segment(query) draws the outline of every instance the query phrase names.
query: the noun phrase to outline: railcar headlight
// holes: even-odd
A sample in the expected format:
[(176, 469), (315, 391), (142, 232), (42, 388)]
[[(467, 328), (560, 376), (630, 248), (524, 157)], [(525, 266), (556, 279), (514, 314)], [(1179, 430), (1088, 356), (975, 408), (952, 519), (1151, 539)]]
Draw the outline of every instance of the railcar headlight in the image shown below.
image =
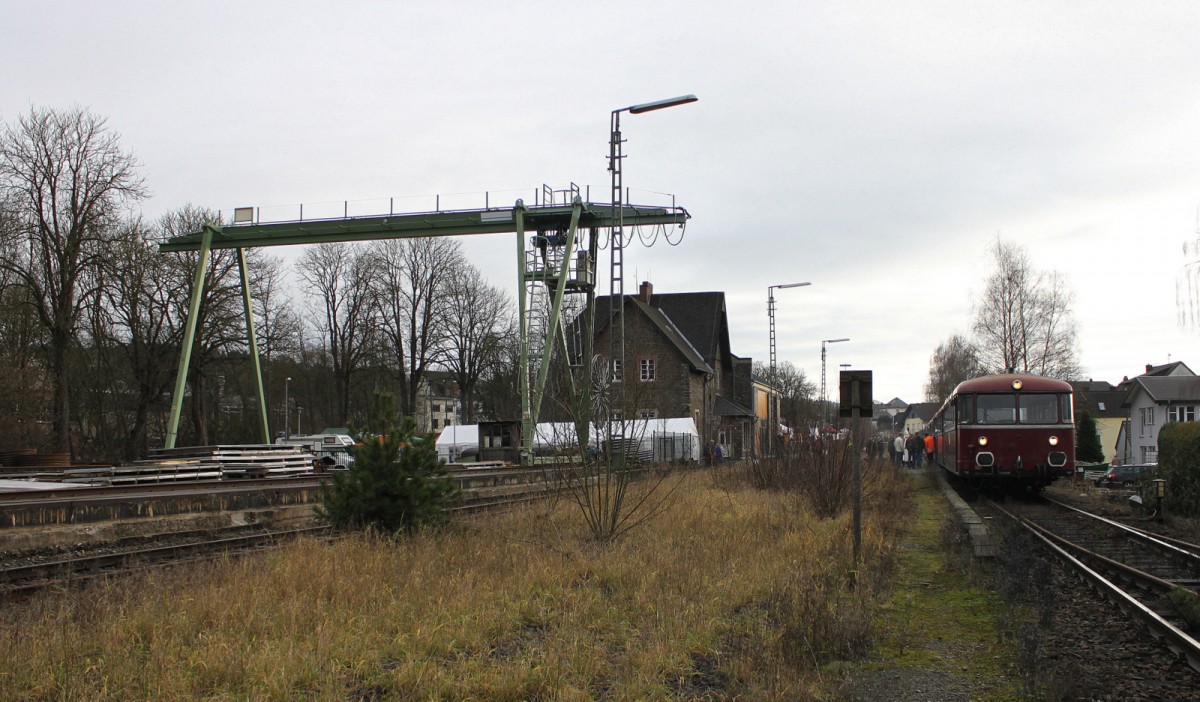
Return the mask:
[(1049, 439), (1049, 444), (1052, 446), (1057, 446), (1059, 442), (1059, 440), (1057, 436), (1050, 436)]
[(1012, 388), (1015, 390), (1020, 390), (1023, 385), (1022, 381), (1019, 379), (1014, 379), (1012, 382)]
[(986, 436), (980, 436), (978, 439), (978, 445), (982, 446), (986, 446), (988, 444), (988, 440)]

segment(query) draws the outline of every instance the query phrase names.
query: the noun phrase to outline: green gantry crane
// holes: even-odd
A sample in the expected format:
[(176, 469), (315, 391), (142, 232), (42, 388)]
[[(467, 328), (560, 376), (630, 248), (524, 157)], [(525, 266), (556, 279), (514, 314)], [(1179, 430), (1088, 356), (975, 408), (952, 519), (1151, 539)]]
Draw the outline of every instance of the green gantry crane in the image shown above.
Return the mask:
[[(684, 225), (689, 216), (683, 207), (583, 202), (577, 185), (563, 191), (543, 187), (539, 205), (528, 206), (520, 199), (511, 207), (451, 210), (261, 223), (252, 207), (236, 210), (233, 224), (207, 223), (201, 230), (167, 240), (159, 246), (162, 252), (199, 251), (165, 444), (166, 448), (175, 447), (200, 302), (204, 292), (205, 274), (212, 249), (237, 249), (248, 337), (259, 406), (263, 443), (271, 441), (244, 251), (250, 247), (479, 234), (515, 233), (521, 293), (519, 311), (520, 328), (521, 460), (526, 463), (532, 455), (536, 421), (539, 416), (551, 360), (559, 348), (572, 367), (570, 388), (574, 407), (591, 407), (591, 323), (584, 322), (582, 333), (573, 335), (580, 346), (572, 349), (563, 319), (575, 319), (583, 310), (591, 310), (595, 292), (597, 248), (600, 230), (621, 232), (623, 227)], [(527, 249), (527, 232), (536, 232), (528, 241), (534, 245)]]

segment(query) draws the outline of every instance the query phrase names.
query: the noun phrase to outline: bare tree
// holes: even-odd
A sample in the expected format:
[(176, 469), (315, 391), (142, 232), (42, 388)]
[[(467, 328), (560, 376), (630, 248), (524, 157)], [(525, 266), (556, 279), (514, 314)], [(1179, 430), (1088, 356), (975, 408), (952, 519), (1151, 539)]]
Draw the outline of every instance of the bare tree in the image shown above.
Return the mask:
[(978, 351), (966, 336), (954, 333), (949, 339), (939, 344), (930, 359), (929, 379), (925, 388), (925, 400), (931, 402), (940, 402), (949, 396), (958, 384), (983, 373)]
[(370, 350), (375, 332), (376, 310), (371, 283), (377, 270), (369, 250), (342, 243), (324, 243), (307, 248), (298, 265), (298, 275), (311, 286), (310, 294), (321, 302), (320, 319), (317, 325), (332, 364), (337, 400), (338, 420), (343, 423), (350, 419), (350, 398), (352, 381)]
[(1072, 311), (1073, 295), (1059, 274), (1041, 272), (1033, 269), (1024, 248), (997, 239), (992, 251), (996, 268), (988, 279), (976, 310), (973, 328), (980, 357), (984, 367), (993, 372), (1017, 371), (1060, 378), (1074, 377), (1080, 372), (1075, 349), (1077, 330)]
[(1189, 242), (1183, 243), (1183, 254), (1185, 262), (1177, 280), (1176, 289), (1176, 304), (1180, 324), (1194, 328), (1200, 327), (1200, 209), (1197, 213), (1197, 223), (1194, 238)]
[(486, 370), (499, 360), (504, 351), (504, 336), (512, 333), (513, 321), (511, 312), (512, 304), (503, 290), (486, 284), (479, 270), (465, 263), (465, 270), (447, 285), (445, 345), (445, 365), (454, 376), (459, 387), (464, 413), (464, 423), (474, 423), (476, 411), (475, 390)]
[(466, 265), (460, 244), (444, 237), (379, 241), (373, 249), (380, 265), (375, 289), (379, 300), (383, 336), (393, 357), (400, 387), (400, 411), (405, 416), (416, 416), (417, 400), (425, 374), (438, 360), (445, 338), (447, 289), (451, 282), (460, 277)]
[(131, 418), (125, 429), (123, 453), (128, 459), (144, 456), (149, 446), (149, 429), (156, 410), (161, 411), (165, 394), (171, 390), (183, 335), (184, 315), (190, 293), (189, 277), (180, 275), (169, 259), (158, 252), (153, 229), (139, 219), (132, 219), (124, 226), (122, 238), (112, 249), (102, 287), (102, 304), (96, 307), (96, 313), (107, 316), (107, 325), (96, 324), (95, 343), (111, 345), (127, 372), (122, 374), (132, 396)]
[(512, 420), (521, 417), (521, 403), (518, 389), (519, 381), (519, 341), (514, 321), (500, 337), (497, 352), (483, 369), (476, 390), (478, 418), (493, 420)]
[(302, 324), (300, 317), (296, 312), (294, 303), (284, 287), (284, 264), (281, 258), (263, 256), (256, 265), (257, 275), (251, 280), (252, 296), (256, 321), (256, 335), (264, 363), (264, 385), (269, 389), (271, 385), (271, 370), (277, 357), (297, 354), (299, 350)]
[(780, 396), (780, 421), (786, 425), (793, 428), (805, 425), (808, 419), (816, 418), (813, 411), (813, 398), (816, 393), (815, 384), (809, 380), (803, 370), (796, 368), (789, 360), (775, 366), (774, 372), (765, 362), (757, 361), (754, 365), (754, 374), (764, 379), (774, 387)]
[[(41, 420), (51, 397), (45, 364), (37, 356), (37, 349), (44, 347), (46, 332), (36, 317), (30, 291), (12, 271), (11, 265), (0, 264), (0, 424), (9, 429), (0, 434), (0, 448), (11, 449), (40, 445), (45, 438), (40, 428), (45, 425)], [(0, 200), (0, 259), (9, 258), (13, 252), (10, 243), (16, 236), (15, 219)]]
[(53, 417), (54, 442), (60, 450), (70, 450), (70, 385), (67, 373), (69, 352), (77, 343), (77, 327), (83, 307), (95, 300), (94, 272), (106, 250), (117, 237), (121, 206), (147, 196), (134, 157), (121, 148), (118, 135), (109, 130), (104, 119), (80, 108), (63, 111), (33, 108), (0, 136), (0, 190), (11, 207), (16, 222), (5, 243), (12, 255), (0, 260), (0, 264), (17, 277), (29, 292), (27, 301), (47, 335), (47, 363), (53, 390)]

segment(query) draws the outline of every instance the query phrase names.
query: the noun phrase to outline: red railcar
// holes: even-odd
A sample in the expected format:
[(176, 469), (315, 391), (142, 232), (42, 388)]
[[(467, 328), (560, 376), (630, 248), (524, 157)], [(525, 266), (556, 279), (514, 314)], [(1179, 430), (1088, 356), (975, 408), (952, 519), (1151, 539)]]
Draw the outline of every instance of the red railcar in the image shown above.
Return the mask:
[(929, 430), (934, 437), (937, 463), (946, 470), (978, 484), (1019, 487), (1039, 490), (1059, 477), (1071, 477), (1075, 469), (1075, 450), (1072, 387), (1065, 381), (1025, 374), (1004, 374), (980, 377), (960, 383), (930, 421)]

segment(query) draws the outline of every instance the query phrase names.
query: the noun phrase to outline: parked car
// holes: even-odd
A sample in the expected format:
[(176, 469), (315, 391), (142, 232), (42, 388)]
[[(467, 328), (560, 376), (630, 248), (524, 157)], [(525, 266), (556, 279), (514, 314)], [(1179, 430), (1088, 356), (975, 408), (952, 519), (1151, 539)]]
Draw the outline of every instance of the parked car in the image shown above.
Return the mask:
[(1123, 465), (1112, 467), (1103, 475), (1095, 481), (1097, 486), (1104, 487), (1131, 487), (1137, 482), (1150, 477), (1151, 472), (1158, 466), (1154, 465)]

